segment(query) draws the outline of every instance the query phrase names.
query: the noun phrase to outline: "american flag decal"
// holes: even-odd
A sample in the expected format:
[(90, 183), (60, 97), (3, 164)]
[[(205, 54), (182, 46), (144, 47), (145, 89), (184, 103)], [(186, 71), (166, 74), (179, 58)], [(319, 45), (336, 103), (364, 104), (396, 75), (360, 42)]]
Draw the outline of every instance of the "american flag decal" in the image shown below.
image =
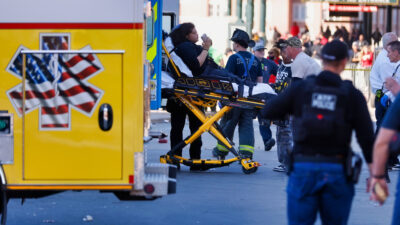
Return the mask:
[[(94, 111), (104, 92), (86, 81), (103, 70), (103, 67), (95, 54), (27, 54), (25, 92), (25, 112), (28, 113), (39, 107), (39, 128), (44, 129), (61, 130), (70, 129), (71, 111), (71, 107), (90, 117)], [(7, 71), (22, 80), (22, 56), (21, 51), (28, 48), (21, 46), (16, 52), (8, 66)], [(9, 98), (19, 115), (22, 116), (22, 98), (22, 83), (6, 92)], [(90, 46), (86, 46), (81, 50), (91, 50)]]

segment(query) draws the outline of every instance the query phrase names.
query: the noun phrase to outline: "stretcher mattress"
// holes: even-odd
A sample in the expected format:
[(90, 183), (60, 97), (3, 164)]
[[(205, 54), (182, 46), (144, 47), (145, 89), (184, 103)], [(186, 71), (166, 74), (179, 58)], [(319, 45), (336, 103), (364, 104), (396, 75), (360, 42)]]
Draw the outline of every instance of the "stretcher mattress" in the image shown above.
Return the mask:
[[(258, 83), (253, 87), (251, 95), (253, 95), (251, 96), (258, 95), (267, 94), (272, 95), (276, 95), (275, 91), (273, 89), (270, 85), (263, 83)], [(163, 71), (162, 72), (162, 89), (173, 89), (175, 81), (170, 73)], [(200, 89), (202, 84), (204, 85), (213, 86), (213, 84), (212, 79), (208, 78), (205, 79), (200, 77), (198, 78), (189, 78), (189, 80), (193, 80), (192, 85), (193, 83), (193, 87), (196, 86)], [(239, 88), (239, 84), (233, 83), (234, 82), (230, 83), (232, 90), (231, 89), (229, 95), (234, 95), (238, 92)], [(243, 96), (244, 97), (246, 98), (250, 96), (250, 87), (246, 85), (244, 85)], [(228, 87), (224, 90), (227, 91)], [(188, 79), (185, 79), (186, 83)], [(207, 81), (211, 81), (209, 83), (209, 85)], [(222, 82), (224, 82), (223, 79)], [(225, 94), (228, 95), (228, 93)], [(228, 82), (230, 81), (225, 81)]]

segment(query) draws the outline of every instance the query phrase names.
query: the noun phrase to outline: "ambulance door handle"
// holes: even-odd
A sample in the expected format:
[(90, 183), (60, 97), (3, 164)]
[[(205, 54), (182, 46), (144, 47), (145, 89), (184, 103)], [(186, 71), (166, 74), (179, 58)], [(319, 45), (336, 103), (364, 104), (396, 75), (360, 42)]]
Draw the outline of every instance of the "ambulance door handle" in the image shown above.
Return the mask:
[(101, 130), (106, 131), (110, 130), (112, 126), (113, 122), (113, 113), (111, 105), (105, 103), (101, 105), (99, 111), (99, 120), (98, 118), (100, 128)]

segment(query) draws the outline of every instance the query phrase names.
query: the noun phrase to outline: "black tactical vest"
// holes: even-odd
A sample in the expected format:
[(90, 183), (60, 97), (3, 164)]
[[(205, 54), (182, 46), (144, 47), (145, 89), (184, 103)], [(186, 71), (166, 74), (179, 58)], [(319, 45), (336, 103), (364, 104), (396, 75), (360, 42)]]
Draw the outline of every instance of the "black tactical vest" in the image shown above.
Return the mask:
[(343, 81), (339, 87), (327, 86), (320, 86), (316, 84), (316, 77), (309, 77), (303, 93), (303, 103), (300, 115), (295, 117), (293, 121), (293, 137), (295, 142), (303, 146), (324, 150), (324, 153), (329, 154), (329, 149), (348, 149), (350, 144), (352, 130), (350, 122), (349, 98), (352, 85), (350, 81)]

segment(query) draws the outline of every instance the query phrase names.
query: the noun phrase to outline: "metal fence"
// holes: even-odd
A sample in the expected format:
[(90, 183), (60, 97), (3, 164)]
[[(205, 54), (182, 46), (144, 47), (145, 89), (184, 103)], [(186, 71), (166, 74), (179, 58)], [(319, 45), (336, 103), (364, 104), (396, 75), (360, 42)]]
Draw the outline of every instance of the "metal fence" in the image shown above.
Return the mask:
[(364, 95), (366, 100), (369, 104), (369, 106), (373, 106), (374, 99), (374, 95), (371, 91), (370, 82), (370, 78), (369, 80), (371, 68), (367, 68), (363, 67), (359, 64), (353, 63), (349, 63), (341, 75), (342, 79), (351, 80), (356, 88), (360, 90), (363, 94)]

